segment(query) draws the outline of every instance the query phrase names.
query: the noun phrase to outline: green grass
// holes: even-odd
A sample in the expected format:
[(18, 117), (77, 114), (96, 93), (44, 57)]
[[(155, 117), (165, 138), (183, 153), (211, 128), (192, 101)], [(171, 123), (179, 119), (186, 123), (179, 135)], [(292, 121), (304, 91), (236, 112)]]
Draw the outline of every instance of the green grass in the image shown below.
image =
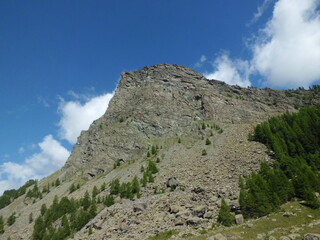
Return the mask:
[[(280, 211), (276, 213), (273, 213), (264, 218), (248, 220), (242, 225), (235, 225), (231, 227), (223, 227), (219, 226), (207, 231), (199, 231), (200, 236), (191, 236), (187, 234), (183, 235), (180, 239), (197, 240), (206, 240), (210, 236), (220, 233), (226, 236), (232, 237), (240, 237), (247, 240), (256, 239), (258, 234), (266, 234), (268, 240), (268, 236), (272, 236), (278, 239), (282, 236), (287, 236), (292, 233), (294, 229), (298, 229), (297, 233), (303, 237), (304, 234), (309, 233), (320, 233), (320, 209), (311, 209), (302, 205), (298, 202), (288, 202), (282, 206)], [(155, 236), (149, 238), (146, 240), (164, 240), (169, 239), (172, 235), (176, 235), (177, 231), (166, 231), (168, 232), (159, 233)], [(286, 217), (282, 216), (284, 212), (290, 212), (296, 214), (296, 216)], [(314, 220), (318, 220), (319, 224), (309, 225)], [(252, 224), (252, 227), (248, 227), (248, 223)]]
[[(257, 239), (257, 235), (265, 233), (268, 236), (272, 236), (278, 238), (289, 235), (294, 228), (298, 228), (300, 229), (297, 233), (302, 236), (309, 232), (320, 233), (320, 224), (316, 225), (312, 227), (307, 226), (313, 221), (311, 220), (320, 219), (320, 213), (319, 209), (311, 209), (306, 207), (302, 205), (297, 202), (290, 202), (283, 205), (280, 212), (271, 214), (269, 216), (254, 220), (249, 220), (248, 222), (252, 223), (253, 227), (249, 228), (246, 224), (238, 226), (234, 226), (227, 228), (222, 228), (222, 227), (214, 229), (209, 235), (215, 235), (215, 234), (220, 233), (226, 236), (238, 236), (244, 239)], [(208, 236), (208, 235), (196, 237), (185, 238), (191, 240), (205, 240)], [(284, 212), (291, 212), (296, 214), (296, 216), (288, 217), (282, 216)], [(312, 215), (312, 218), (308, 217)]]

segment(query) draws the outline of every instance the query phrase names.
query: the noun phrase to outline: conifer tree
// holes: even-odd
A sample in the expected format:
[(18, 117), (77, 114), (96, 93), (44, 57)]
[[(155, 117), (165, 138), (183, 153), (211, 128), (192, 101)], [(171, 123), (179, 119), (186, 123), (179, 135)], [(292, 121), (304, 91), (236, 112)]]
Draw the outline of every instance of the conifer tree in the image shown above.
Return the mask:
[(111, 194), (107, 196), (106, 197), (104, 203), (107, 207), (112, 206), (114, 203), (114, 198), (112, 194)]
[(76, 189), (76, 187), (74, 183), (73, 182), (69, 189), (69, 193), (71, 193), (75, 191)]
[(95, 185), (92, 191), (92, 198), (94, 198), (99, 194), (99, 190), (98, 189)]
[(60, 185), (61, 183), (59, 178), (57, 178), (54, 184), (55, 186), (56, 187)]
[(118, 195), (120, 190), (120, 183), (119, 179), (117, 179), (113, 180), (110, 184), (110, 193), (114, 195)]
[(82, 205), (84, 210), (87, 210), (90, 206), (91, 203), (90, 198), (88, 191), (86, 191), (84, 196), (81, 200), (81, 205)]
[(16, 219), (15, 212), (13, 212), (9, 217), (7, 220), (7, 225), (10, 226), (14, 224)]
[(140, 184), (138, 180), (137, 176), (135, 176), (132, 182), (132, 193), (134, 194), (138, 194), (140, 191)]
[(47, 208), (46, 204), (42, 204), (40, 211), (41, 212), (41, 216), (42, 216), (46, 213), (47, 209)]
[(4, 232), (4, 220), (2, 216), (0, 216), (0, 234), (3, 234)]
[(223, 225), (226, 226), (231, 226), (235, 221), (234, 216), (231, 212), (231, 210), (229, 206), (226, 203), (224, 199), (222, 199), (221, 203), (221, 207), (219, 212), (217, 221)]
[(33, 215), (32, 211), (29, 215), (29, 223), (32, 223), (33, 221)]

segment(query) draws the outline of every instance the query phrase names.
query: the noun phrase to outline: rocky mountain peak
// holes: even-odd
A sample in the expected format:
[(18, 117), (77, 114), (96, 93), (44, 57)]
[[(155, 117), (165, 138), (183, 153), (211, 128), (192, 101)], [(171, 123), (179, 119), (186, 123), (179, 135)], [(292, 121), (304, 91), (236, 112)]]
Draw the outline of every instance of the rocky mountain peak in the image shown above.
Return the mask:
[[(219, 81), (207, 79), (202, 75), (187, 67), (167, 64), (161, 64), (145, 67), (138, 71), (122, 73), (118, 87), (105, 115), (93, 123), (89, 130), (82, 133), (65, 167), (73, 166), (73, 170), (94, 165), (100, 166), (103, 171), (110, 168), (117, 159), (127, 160), (140, 158), (151, 142), (147, 139), (168, 137), (178, 137), (192, 133), (197, 130), (197, 121), (214, 121), (218, 123), (255, 123), (285, 111), (293, 111), (297, 108), (306, 105), (302, 97), (295, 98), (295, 91), (289, 97), (282, 91), (267, 89), (243, 88), (236, 86), (231, 86)], [(298, 95), (304, 93), (300, 91)]]

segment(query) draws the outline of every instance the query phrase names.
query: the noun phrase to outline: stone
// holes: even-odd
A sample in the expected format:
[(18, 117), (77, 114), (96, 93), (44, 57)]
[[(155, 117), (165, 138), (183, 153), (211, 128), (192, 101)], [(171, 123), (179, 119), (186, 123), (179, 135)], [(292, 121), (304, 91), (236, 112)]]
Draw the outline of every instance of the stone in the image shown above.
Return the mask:
[(305, 233), (303, 240), (320, 240), (320, 234), (312, 233), (307, 233), (306, 235)]
[(266, 238), (266, 234), (264, 233), (260, 233), (262, 234), (257, 234), (257, 238), (256, 236), (257, 239), (261, 239), (261, 240)]
[(282, 216), (287, 217), (291, 217), (296, 216), (296, 214), (291, 212), (286, 212), (282, 214)]
[(196, 226), (200, 224), (201, 223), (201, 219), (197, 217), (189, 217), (186, 222), (188, 226), (189, 225), (192, 226)]
[(296, 233), (292, 233), (294, 234), (289, 234), (288, 237), (292, 240), (297, 239), (301, 239), (301, 235)]
[(278, 239), (281, 240), (290, 240), (290, 238), (286, 236), (282, 236)]
[(203, 217), (207, 209), (207, 206), (205, 205), (200, 205), (202, 206), (197, 206), (193, 209), (192, 214), (195, 216), (199, 217)]
[(223, 235), (219, 233), (218, 235), (217, 233), (214, 237), (215, 240), (227, 240), (227, 238)]
[(172, 188), (174, 189), (178, 187), (179, 185), (180, 187), (180, 184), (178, 180), (174, 177), (170, 177), (167, 181), (166, 185), (168, 188)]
[(173, 205), (171, 207), (170, 205), (169, 211), (170, 213), (175, 214), (181, 211), (183, 211), (183, 208), (181, 206)]
[(239, 225), (244, 223), (244, 218), (242, 214), (237, 214), (239, 215), (235, 215), (235, 220), (237, 225), (238, 224)]
[(133, 206), (133, 211), (136, 212), (141, 212), (143, 211), (147, 208), (147, 204), (145, 203), (139, 202), (141, 203), (135, 203)]
[(214, 215), (215, 214), (211, 211), (207, 211), (204, 215), (203, 217), (206, 219), (212, 219)]

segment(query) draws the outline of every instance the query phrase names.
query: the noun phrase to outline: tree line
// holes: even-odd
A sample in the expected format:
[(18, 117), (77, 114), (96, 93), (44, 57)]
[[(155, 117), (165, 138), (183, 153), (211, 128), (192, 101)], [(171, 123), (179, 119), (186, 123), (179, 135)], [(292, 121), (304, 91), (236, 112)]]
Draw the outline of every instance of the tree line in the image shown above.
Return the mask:
[(262, 163), (259, 173), (253, 173), (245, 179), (240, 179), (240, 207), (245, 217), (261, 217), (279, 208), (280, 205), (294, 198), (294, 197), (304, 201), (304, 204), (313, 208), (320, 208), (320, 202), (315, 193), (320, 191), (320, 123), (320, 105), (303, 108), (296, 113), (286, 113), (281, 116), (272, 118), (256, 126), (253, 134), (248, 137), (251, 140), (260, 142), (266, 145), (271, 152), (275, 159), (273, 164)]

